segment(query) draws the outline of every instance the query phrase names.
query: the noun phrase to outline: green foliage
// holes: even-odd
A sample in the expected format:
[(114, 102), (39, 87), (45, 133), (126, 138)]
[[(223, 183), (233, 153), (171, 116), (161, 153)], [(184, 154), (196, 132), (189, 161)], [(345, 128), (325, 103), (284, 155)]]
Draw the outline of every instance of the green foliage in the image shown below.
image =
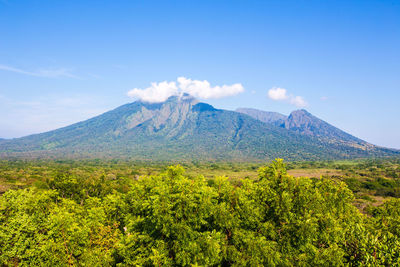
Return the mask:
[(183, 166), (170, 166), (161, 174), (127, 180), (120, 176), (111, 177), (107, 174), (81, 177), (72, 171), (59, 171), (41, 183), (39, 187), (15, 190), (9, 190), (0, 197), (0, 265), (9, 266), (19, 265), (24, 266), (291, 266), (340, 266), (345, 265), (358, 266), (375, 265), (394, 266), (400, 264), (400, 201), (394, 198), (377, 207), (369, 207), (367, 216), (363, 214), (353, 205), (354, 195), (344, 182), (325, 179), (296, 178), (288, 174), (283, 160), (278, 159), (267, 166), (259, 168), (259, 179), (243, 179), (239, 182), (233, 182), (223, 175), (208, 181), (204, 176), (186, 175)]
[(59, 198), (57, 192), (52, 190), (35, 190), (26, 189), (17, 191), (10, 190), (0, 198), (0, 264), (9, 265), (19, 264), (23, 266), (48, 266), (71, 265), (93, 266), (112, 263), (113, 259), (110, 251), (115, 245), (119, 235), (118, 225), (107, 217), (106, 212), (109, 208), (106, 203), (97, 199), (90, 199), (84, 207), (71, 200)]
[[(396, 158), (385, 159), (341, 161), (305, 162), (288, 162), (288, 169), (295, 169), (301, 173), (303, 169), (305, 174), (308, 171), (325, 170), (323, 177), (335, 180), (340, 180), (346, 183), (351, 191), (352, 190), (358, 200), (364, 199), (369, 201), (370, 203), (375, 201), (376, 198), (379, 202), (382, 197), (386, 199), (391, 197), (400, 198), (400, 170), (400, 159)], [(319, 178), (320, 174), (316, 176), (310, 176)]]

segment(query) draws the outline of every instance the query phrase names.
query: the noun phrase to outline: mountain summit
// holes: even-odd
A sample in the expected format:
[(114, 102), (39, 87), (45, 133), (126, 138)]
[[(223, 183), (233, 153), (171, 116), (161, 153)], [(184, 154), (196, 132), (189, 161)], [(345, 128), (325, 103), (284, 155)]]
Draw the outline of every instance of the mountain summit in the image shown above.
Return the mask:
[[(70, 158), (121, 158), (145, 160), (265, 160), (280, 157), (290, 160), (332, 159), (399, 155), (397, 151), (377, 147), (355, 138), (354, 140), (344, 133), (344, 140), (327, 135), (332, 132), (330, 125), (303, 111), (296, 111), (286, 118), (275, 114), (276, 121), (282, 120), (283, 124), (279, 123), (264, 122), (243, 113), (218, 109), (187, 95), (170, 97), (166, 102), (152, 104), (139, 101), (124, 105), (91, 119), (48, 132), (15, 139), (0, 141), (0, 157), (30, 157), (39, 158), (43, 157)], [(313, 128), (319, 126), (318, 131)]]
[(373, 147), (370, 144), (343, 131), (320, 119), (303, 109), (294, 111), (288, 116), (274, 112), (270, 112), (254, 109), (241, 108), (236, 110), (236, 111), (250, 116), (263, 122), (284, 128), (290, 131), (300, 134), (316, 138), (329, 143), (336, 142), (346, 143), (350, 145), (355, 145), (355, 144), (367, 147)]
[(292, 112), (285, 121), (284, 126), (287, 129), (298, 133), (316, 137), (320, 138), (327, 141), (334, 140), (349, 143), (356, 143), (362, 145), (368, 145), (368, 143), (345, 132), (314, 116), (305, 110), (301, 109)]

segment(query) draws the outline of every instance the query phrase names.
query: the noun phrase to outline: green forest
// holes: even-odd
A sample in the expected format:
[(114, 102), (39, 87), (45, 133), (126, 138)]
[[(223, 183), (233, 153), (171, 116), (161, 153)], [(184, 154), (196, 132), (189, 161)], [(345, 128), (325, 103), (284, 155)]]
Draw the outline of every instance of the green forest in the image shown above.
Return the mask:
[(167, 163), (92, 160), (88, 161), (44, 160), (0, 160), (0, 266), (344, 266), (400, 266), (400, 159), (310, 162), (284, 162), (281, 158), (269, 163), (188, 162), (171, 166)]

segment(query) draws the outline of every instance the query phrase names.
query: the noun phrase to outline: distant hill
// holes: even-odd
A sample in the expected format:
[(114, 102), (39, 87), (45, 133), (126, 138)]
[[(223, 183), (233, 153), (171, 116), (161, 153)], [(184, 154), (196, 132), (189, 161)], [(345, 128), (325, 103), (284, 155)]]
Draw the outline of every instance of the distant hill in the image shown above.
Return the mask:
[(318, 137), (323, 139), (327, 141), (331, 140), (335, 140), (350, 143), (354, 143), (362, 145), (367, 145), (368, 143), (345, 132), (316, 117), (311, 114), (303, 109), (301, 110), (297, 110), (292, 112), (286, 120), (284, 124), (285, 128), (298, 133), (306, 135)]
[[(122, 158), (144, 160), (247, 160), (267, 160), (279, 157), (291, 160), (340, 159), (346, 158), (375, 157), (400, 155), (398, 151), (377, 147), (357, 139), (341, 142), (337, 139), (321, 138), (324, 132), (329, 131), (323, 123), (317, 124), (322, 127), (318, 132), (313, 128), (314, 118), (306, 114), (302, 116), (296, 113), (285, 119), (284, 127), (264, 122), (242, 113), (217, 109), (206, 103), (202, 103), (187, 95), (182, 97), (172, 97), (163, 103), (151, 104), (139, 101), (124, 105), (91, 119), (49, 132), (9, 140), (5, 140), (0, 143), (0, 156), (5, 157), (56, 158)], [(309, 134), (308, 129), (314, 131), (319, 134)], [(284, 117), (274, 114), (275, 118), (280, 119)]]
[(260, 110), (249, 108), (239, 108), (235, 111), (241, 113), (246, 114), (256, 119), (266, 123), (273, 124), (277, 126), (281, 126), (285, 121), (288, 118), (285, 115), (275, 112), (262, 111)]
[(366, 142), (347, 133), (314, 116), (304, 109), (294, 111), (288, 116), (283, 115), (275, 112), (270, 112), (254, 109), (245, 109), (241, 108), (236, 110), (237, 111), (250, 116), (263, 122), (275, 125), (300, 134), (318, 138), (327, 142), (340, 142), (357, 145), (366, 146), (373, 146)]

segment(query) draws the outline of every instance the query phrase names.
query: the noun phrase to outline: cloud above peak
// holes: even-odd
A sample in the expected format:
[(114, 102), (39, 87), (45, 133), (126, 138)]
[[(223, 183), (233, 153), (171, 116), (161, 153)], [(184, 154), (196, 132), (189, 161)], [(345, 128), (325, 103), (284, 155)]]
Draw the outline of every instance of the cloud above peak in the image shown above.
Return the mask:
[(183, 93), (187, 93), (195, 97), (206, 99), (215, 98), (221, 98), (236, 95), (243, 92), (244, 90), (243, 86), (238, 83), (230, 85), (225, 85), (212, 87), (209, 82), (205, 80), (203, 81), (188, 79), (184, 77), (179, 77), (177, 80), (179, 84), (179, 87)]
[(286, 89), (277, 87), (274, 87), (269, 90), (267, 96), (271, 99), (277, 101), (284, 101), (293, 105), (300, 108), (306, 107), (308, 105), (304, 98), (300, 96), (295, 96), (291, 94), (288, 94)]
[(178, 77), (177, 82), (173, 81), (170, 82), (166, 81), (157, 83), (157, 82), (151, 83), (151, 86), (144, 89), (134, 88), (127, 93), (129, 97), (135, 98), (147, 102), (154, 103), (166, 101), (171, 96), (178, 96), (186, 93), (192, 96), (203, 99), (221, 98), (235, 95), (244, 92), (244, 87), (239, 83), (233, 84), (231, 85), (213, 86), (206, 80), (201, 81), (199, 80), (194, 80), (183, 77)]
[(177, 95), (178, 91), (178, 87), (177, 87), (175, 82), (169, 82), (166, 81), (162, 82), (158, 82), (160, 83), (152, 82), (150, 87), (144, 88), (146, 89), (135, 88), (131, 90), (127, 93), (129, 97), (136, 98), (143, 101), (148, 102), (154, 103), (155, 102), (162, 102), (168, 99), (170, 96)]
[(273, 100), (284, 100), (288, 99), (287, 93), (286, 89), (282, 88), (271, 88), (268, 92), (268, 97)]

